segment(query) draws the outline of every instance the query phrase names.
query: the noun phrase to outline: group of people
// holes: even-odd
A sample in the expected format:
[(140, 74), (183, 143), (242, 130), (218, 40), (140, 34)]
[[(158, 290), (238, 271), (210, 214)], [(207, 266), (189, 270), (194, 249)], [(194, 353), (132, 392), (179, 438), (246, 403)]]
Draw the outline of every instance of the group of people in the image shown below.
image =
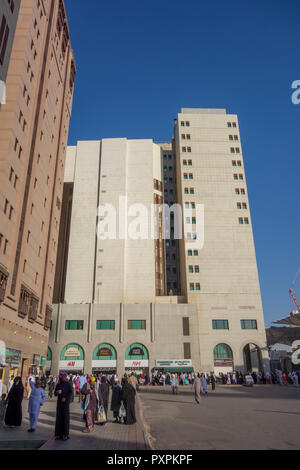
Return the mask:
[(88, 433), (92, 431), (96, 423), (103, 425), (107, 424), (108, 409), (110, 390), (112, 390), (111, 405), (111, 410), (115, 419), (115, 423), (130, 425), (136, 423), (135, 399), (138, 381), (133, 372), (129, 377), (126, 373), (120, 383), (117, 375), (107, 376), (80, 375), (76, 376), (62, 372), (58, 377), (54, 376), (48, 378), (31, 376), (27, 378), (24, 387), (21, 377), (10, 378), (7, 387), (7, 394), (1, 394), (0, 409), (0, 425), (4, 424), (9, 427), (19, 427), (22, 423), (22, 402), (26, 395), (28, 400), (29, 426), (28, 432), (35, 432), (38, 422), (40, 409), (47, 399), (46, 389), (50, 400), (54, 395), (57, 399), (55, 433), (55, 440), (68, 440), (70, 425), (70, 405), (76, 394), (83, 410), (83, 417), (86, 425), (82, 432)]

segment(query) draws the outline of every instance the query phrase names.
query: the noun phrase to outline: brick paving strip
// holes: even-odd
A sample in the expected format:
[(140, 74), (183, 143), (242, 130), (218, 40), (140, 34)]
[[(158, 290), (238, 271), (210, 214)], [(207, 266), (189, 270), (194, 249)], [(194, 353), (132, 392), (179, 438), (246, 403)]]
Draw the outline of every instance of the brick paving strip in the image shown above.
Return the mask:
[(108, 417), (109, 421), (106, 426), (95, 425), (95, 430), (87, 434), (81, 433), (85, 426), (83, 415), (80, 405), (76, 399), (70, 406), (70, 440), (66, 441), (55, 441), (53, 436), (54, 432), (56, 409), (56, 399), (48, 400), (41, 409), (38, 426), (34, 434), (26, 432), (29, 426), (27, 409), (28, 403), (27, 399), (23, 401), (23, 422), (21, 428), (0, 428), (0, 450), (7, 449), (11, 449), (15, 450), (24, 449), (55, 450), (105, 450), (109, 451), (128, 450), (132, 451), (139, 450), (151, 450), (151, 443), (145, 425), (142, 412), (140, 399), (137, 395), (136, 404), (136, 409), (137, 423), (133, 425), (122, 425), (113, 423), (112, 413), (109, 409)]
[[(46, 442), (39, 450), (105, 450), (109, 451), (124, 450), (150, 450), (150, 446), (147, 438), (147, 434), (142, 420), (141, 405), (139, 398), (137, 396), (136, 405), (137, 424), (127, 426), (109, 422), (106, 426), (101, 426), (95, 425), (94, 431), (88, 434), (80, 434), (72, 432), (72, 423), (70, 430), (70, 440), (66, 441), (55, 441), (53, 438)], [(84, 422), (82, 419), (83, 426), (84, 428)]]

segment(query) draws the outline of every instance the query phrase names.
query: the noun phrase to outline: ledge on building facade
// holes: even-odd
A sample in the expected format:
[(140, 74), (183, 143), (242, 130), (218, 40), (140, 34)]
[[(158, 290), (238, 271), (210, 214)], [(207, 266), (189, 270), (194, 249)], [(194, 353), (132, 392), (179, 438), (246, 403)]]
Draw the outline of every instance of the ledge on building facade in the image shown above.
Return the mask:
[(9, 275), (8, 271), (2, 266), (0, 264), (0, 305), (4, 300), (6, 291), (7, 283), (7, 282)]
[(29, 289), (23, 285), (21, 285), (20, 299), (19, 303), (18, 314), (21, 318), (26, 318), (24, 317), (28, 316), (28, 320), (32, 323), (36, 322), (38, 312), (39, 298)]
[(50, 330), (51, 324), (52, 315), (53, 309), (48, 305), (46, 305), (45, 317), (44, 324), (44, 328), (46, 331)]

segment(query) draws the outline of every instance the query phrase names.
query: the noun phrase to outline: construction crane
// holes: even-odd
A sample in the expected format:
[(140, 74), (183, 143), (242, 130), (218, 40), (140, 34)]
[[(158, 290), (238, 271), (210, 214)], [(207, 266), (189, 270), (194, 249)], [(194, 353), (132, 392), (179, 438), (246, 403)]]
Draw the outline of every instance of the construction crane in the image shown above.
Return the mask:
[(289, 290), (292, 305), (295, 304), (297, 308), (297, 313), (299, 313), (300, 311), (300, 304), (296, 296), (293, 288), (298, 277), (300, 272), (300, 265), (298, 269), (298, 270), (294, 279), (292, 283), (292, 287)]

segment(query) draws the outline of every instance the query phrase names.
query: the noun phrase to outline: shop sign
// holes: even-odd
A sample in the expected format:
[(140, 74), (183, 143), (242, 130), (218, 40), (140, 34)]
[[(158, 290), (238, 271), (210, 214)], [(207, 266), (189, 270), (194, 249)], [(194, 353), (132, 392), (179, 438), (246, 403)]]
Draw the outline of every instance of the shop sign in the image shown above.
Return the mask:
[(40, 355), (34, 354), (33, 356), (33, 360), (32, 365), (39, 366), (40, 364)]
[(97, 352), (97, 356), (100, 357), (100, 356), (103, 357), (103, 356), (107, 357), (111, 357), (113, 353), (112, 353), (111, 349), (107, 348), (102, 348)]
[(167, 368), (174, 367), (192, 367), (192, 360), (156, 360), (156, 367), (162, 368), (169, 367)]
[(233, 367), (233, 359), (214, 359), (214, 366), (219, 367)]
[(145, 367), (148, 367), (149, 361), (147, 360), (125, 360), (124, 364), (125, 366), (125, 368)]
[(143, 349), (138, 347), (135, 347), (131, 349), (129, 353), (129, 356), (144, 356), (144, 351)]
[(59, 361), (59, 369), (62, 370), (83, 370), (84, 365), (84, 361), (82, 360), (65, 360), (63, 361)]
[(15, 367), (20, 367), (21, 363), (21, 356), (22, 352), (20, 350), (16, 350), (11, 348), (6, 348), (5, 355), (5, 360), (6, 364)]
[(98, 369), (109, 368), (116, 369), (117, 363), (117, 361), (115, 360), (93, 360), (92, 363), (92, 368), (94, 369)]
[(80, 357), (80, 351), (76, 348), (69, 348), (69, 350), (68, 348), (64, 354), (65, 357)]
[(5, 344), (4, 342), (0, 340), (0, 365), (5, 366), (6, 362), (6, 349)]

